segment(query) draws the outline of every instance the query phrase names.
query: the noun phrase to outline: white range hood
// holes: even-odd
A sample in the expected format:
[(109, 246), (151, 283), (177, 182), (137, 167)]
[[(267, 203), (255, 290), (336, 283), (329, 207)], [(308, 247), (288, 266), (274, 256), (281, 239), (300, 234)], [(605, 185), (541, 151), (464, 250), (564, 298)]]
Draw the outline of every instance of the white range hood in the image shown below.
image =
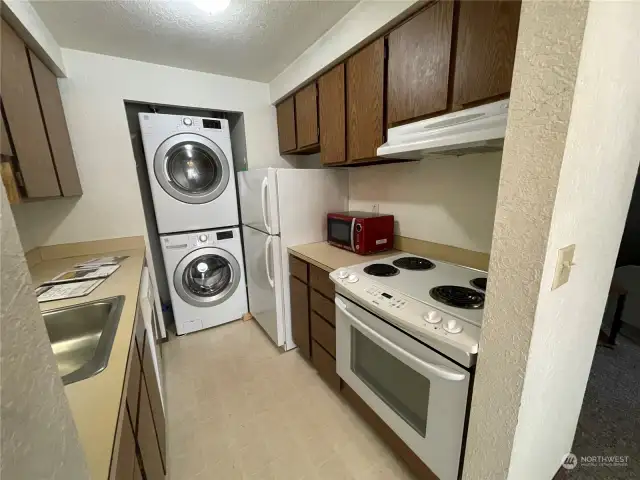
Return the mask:
[(405, 159), (419, 159), (430, 153), (448, 154), (459, 155), (477, 152), (497, 151), (502, 149), (506, 129), (509, 100), (504, 100), (428, 119), (388, 129), (387, 142), (377, 149), (377, 155), (383, 157)]

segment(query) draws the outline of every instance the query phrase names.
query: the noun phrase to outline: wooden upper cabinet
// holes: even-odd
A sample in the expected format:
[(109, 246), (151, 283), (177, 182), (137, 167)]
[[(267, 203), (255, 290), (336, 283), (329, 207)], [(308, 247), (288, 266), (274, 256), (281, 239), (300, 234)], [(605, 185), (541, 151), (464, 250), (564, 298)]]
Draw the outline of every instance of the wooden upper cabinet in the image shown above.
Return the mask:
[(279, 146), (280, 153), (289, 152), (295, 150), (297, 146), (296, 137), (296, 123), (294, 97), (291, 96), (276, 106), (277, 114), (277, 119)]
[(320, 137), (320, 155), (321, 163), (326, 165), (344, 163), (346, 159), (346, 123), (345, 82), (345, 64), (341, 63), (320, 77), (318, 81), (319, 109)]
[(453, 1), (439, 1), (401, 25), (390, 33), (388, 39), (388, 89), (387, 93), (388, 123), (390, 125), (442, 111), (447, 108), (447, 103), (454, 6)]
[(319, 140), (318, 131), (318, 101), (317, 84), (314, 82), (300, 90), (295, 95), (295, 111), (296, 123), (297, 149), (302, 149), (309, 146), (318, 144)]
[(34, 80), (39, 98), (45, 126), (51, 148), (54, 162), (63, 196), (72, 196), (81, 195), (82, 191), (63, 108), (61, 97), (56, 76), (29, 50), (29, 54)]
[(521, 2), (513, 0), (498, 0), (484, 1), (462, 0), (459, 9), (453, 95), (452, 103), (457, 106), (507, 95), (510, 91), (519, 23)]
[(385, 55), (384, 38), (379, 38), (347, 59), (346, 64), (347, 137), (347, 162), (375, 159), (377, 153), (377, 149), (384, 141), (384, 59)]
[(31, 198), (60, 196), (60, 191), (35, 88), (31, 73), (27, 51), (23, 42), (6, 22), (2, 21), (2, 52), (0, 70), (0, 91), (8, 125), (27, 195)]

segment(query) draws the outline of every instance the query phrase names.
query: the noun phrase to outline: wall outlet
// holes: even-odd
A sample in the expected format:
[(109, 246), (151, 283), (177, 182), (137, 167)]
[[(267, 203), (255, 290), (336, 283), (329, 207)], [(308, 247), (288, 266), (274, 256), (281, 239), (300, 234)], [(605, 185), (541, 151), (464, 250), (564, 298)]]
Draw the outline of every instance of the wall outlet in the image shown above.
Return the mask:
[(372, 213), (377, 214), (379, 213), (379, 205), (378, 203), (374, 203), (373, 205), (372, 203)]
[(551, 290), (553, 290), (568, 282), (572, 266), (575, 265), (573, 261), (575, 250), (575, 244), (573, 244), (558, 250), (556, 268)]

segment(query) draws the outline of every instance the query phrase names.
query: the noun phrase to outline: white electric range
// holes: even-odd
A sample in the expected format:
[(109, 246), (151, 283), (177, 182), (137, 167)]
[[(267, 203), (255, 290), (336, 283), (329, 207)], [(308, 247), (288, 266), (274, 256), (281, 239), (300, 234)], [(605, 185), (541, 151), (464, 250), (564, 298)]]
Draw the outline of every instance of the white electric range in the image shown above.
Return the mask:
[(441, 480), (458, 478), (471, 382), (477, 355), (483, 312), (487, 273), (482, 271), (406, 254), (401, 254), (337, 270), (329, 274), (336, 287), (336, 357), (338, 374), (395, 432)]

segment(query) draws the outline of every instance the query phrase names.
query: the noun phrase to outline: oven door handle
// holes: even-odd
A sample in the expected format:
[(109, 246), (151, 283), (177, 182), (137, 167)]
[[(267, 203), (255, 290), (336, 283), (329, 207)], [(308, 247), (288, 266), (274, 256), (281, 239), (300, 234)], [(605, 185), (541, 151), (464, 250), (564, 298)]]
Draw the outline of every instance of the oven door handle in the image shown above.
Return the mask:
[(375, 339), (389, 349), (395, 352), (399, 355), (407, 358), (414, 362), (441, 378), (446, 380), (457, 381), (464, 381), (465, 375), (440, 365), (429, 363), (402, 349), (368, 326), (354, 316), (351, 312), (347, 311), (347, 307), (340, 299), (336, 298), (335, 301), (336, 306), (359, 328)]

